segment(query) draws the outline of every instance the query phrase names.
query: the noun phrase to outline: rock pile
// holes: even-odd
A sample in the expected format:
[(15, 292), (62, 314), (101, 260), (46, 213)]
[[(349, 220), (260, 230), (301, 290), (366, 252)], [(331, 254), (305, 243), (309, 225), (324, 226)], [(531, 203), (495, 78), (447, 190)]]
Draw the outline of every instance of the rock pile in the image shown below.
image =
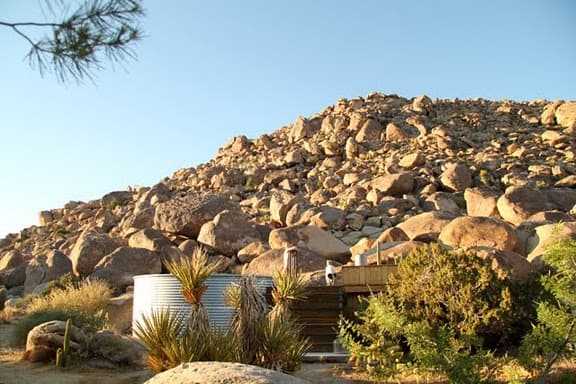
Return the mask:
[[(270, 274), (281, 264), (283, 247), (298, 246), (301, 266), (313, 282), (327, 259), (348, 263), (353, 255), (368, 251), (378, 240), (386, 246), (385, 256), (400, 257), (416, 245), (437, 240), (451, 247), (477, 250), (501, 272), (522, 276), (537, 267), (544, 246), (555, 232), (567, 237), (575, 235), (576, 173), (576, 102), (535, 100), (528, 102), (473, 100), (433, 100), (425, 96), (408, 99), (394, 95), (373, 93), (364, 98), (344, 99), (316, 114), (253, 140), (243, 136), (233, 138), (206, 164), (179, 170), (152, 187), (138, 187), (110, 193), (97, 200), (86, 202), (71, 201), (62, 208), (40, 212), (40, 224), (0, 239), (0, 284), (6, 287), (8, 297), (41, 290), (45, 283), (71, 271), (81, 276), (96, 276), (110, 282), (120, 294), (131, 284), (133, 275), (163, 272), (162, 259), (190, 255), (197, 243), (205, 246), (224, 272)], [(563, 222), (561, 231), (551, 229), (552, 223)]]

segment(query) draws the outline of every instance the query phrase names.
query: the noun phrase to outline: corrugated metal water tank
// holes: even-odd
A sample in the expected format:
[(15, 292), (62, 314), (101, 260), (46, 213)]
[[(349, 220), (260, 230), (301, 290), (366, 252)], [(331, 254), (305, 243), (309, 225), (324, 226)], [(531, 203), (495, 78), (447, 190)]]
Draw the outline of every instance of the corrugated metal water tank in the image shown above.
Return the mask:
[[(180, 282), (171, 274), (151, 274), (134, 276), (134, 294), (132, 324), (134, 330), (136, 324), (142, 320), (143, 316), (149, 317), (153, 310), (167, 308), (175, 313), (181, 311), (188, 316), (190, 312), (190, 306), (180, 292), (181, 286)], [(223, 291), (232, 283), (237, 283), (247, 276), (243, 275), (230, 274), (214, 274), (208, 278), (206, 282), (207, 288), (202, 298), (202, 302), (207, 310), (211, 323), (215, 326), (223, 328), (229, 327), (236, 312), (234, 308), (227, 306), (224, 301)], [(267, 289), (273, 285), (271, 276), (253, 276), (255, 286), (261, 293), (265, 294)]]

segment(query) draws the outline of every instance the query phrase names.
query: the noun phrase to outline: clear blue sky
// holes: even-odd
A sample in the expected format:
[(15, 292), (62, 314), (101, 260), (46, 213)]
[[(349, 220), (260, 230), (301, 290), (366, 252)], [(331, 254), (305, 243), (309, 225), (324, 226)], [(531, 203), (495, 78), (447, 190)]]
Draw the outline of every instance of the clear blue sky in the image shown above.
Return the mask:
[[(1, 59), (0, 84), (0, 237), (36, 223), (39, 210), (62, 207), (68, 200), (95, 200), (107, 192), (124, 189), (129, 185), (152, 185), (177, 170), (209, 161), (231, 137), (242, 134), (253, 138), (293, 122), (299, 115), (308, 116), (344, 97), (364, 96), (373, 91), (410, 97), (422, 94), (442, 98), (474, 98), (529, 100), (537, 98), (574, 100), (576, 96), (576, 1), (566, 0), (340, 1), (336, 0), (238, 1), (144, 0), (147, 11), (144, 27), (147, 36), (138, 47), (138, 61), (97, 73), (96, 83), (60, 85), (50, 74), (43, 78), (23, 60), (29, 48), (24, 40), (6, 28), (0, 28)], [(45, 21), (39, 10), (41, 0), (0, 0), (0, 21)]]

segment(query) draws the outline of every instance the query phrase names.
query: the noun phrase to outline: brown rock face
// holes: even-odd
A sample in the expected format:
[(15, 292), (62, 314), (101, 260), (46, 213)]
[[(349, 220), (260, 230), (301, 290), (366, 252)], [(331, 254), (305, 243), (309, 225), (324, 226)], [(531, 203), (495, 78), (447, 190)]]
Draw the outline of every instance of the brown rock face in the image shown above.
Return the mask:
[(224, 210), (216, 215), (213, 220), (208, 222), (203, 225), (197, 238), (198, 242), (209, 246), (221, 253), (228, 256), (233, 256), (241, 249), (252, 242), (260, 240), (259, 234), (255, 227), (249, 224), (247, 215), (237, 211)]
[(555, 115), (557, 123), (563, 127), (567, 128), (572, 126), (576, 120), (576, 102), (569, 102), (560, 105), (555, 111)]
[(30, 293), (39, 285), (50, 281), (59, 279), (63, 275), (72, 271), (72, 263), (65, 254), (55, 250), (51, 250), (44, 254), (39, 255), (29, 262), (26, 268), (26, 279), (24, 284), (25, 292)]
[(453, 220), (444, 227), (439, 236), (439, 241), (454, 248), (467, 248), (483, 246), (504, 250), (514, 251), (518, 244), (518, 239), (513, 227), (501, 220), (487, 217), (479, 217), (463, 216)]
[(116, 242), (108, 235), (95, 230), (89, 230), (83, 232), (75, 243), (70, 256), (72, 261), (74, 273), (83, 277), (88, 276), (99, 261), (106, 255), (110, 253), (117, 248)]
[(194, 194), (190, 194), (179, 197), (175, 197), (157, 206), (155, 214), (154, 223), (155, 227), (163, 231), (195, 238), (198, 234), (202, 225), (211, 220), (219, 213), (224, 210), (235, 210), (239, 208), (235, 203), (225, 197), (213, 194), (208, 194), (202, 197)]

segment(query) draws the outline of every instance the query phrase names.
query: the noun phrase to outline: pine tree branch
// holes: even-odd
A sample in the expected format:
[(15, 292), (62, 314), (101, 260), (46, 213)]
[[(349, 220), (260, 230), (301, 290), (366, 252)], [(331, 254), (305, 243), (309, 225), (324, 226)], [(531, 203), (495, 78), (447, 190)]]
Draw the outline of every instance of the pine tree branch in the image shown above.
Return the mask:
[(576, 317), (574, 317), (571, 322), (568, 330), (564, 338), (556, 350), (553, 356), (549, 359), (540, 376), (538, 379), (538, 384), (545, 384), (546, 382), (547, 375), (555, 363), (562, 355), (566, 346), (570, 340), (575, 327), (576, 327)]

